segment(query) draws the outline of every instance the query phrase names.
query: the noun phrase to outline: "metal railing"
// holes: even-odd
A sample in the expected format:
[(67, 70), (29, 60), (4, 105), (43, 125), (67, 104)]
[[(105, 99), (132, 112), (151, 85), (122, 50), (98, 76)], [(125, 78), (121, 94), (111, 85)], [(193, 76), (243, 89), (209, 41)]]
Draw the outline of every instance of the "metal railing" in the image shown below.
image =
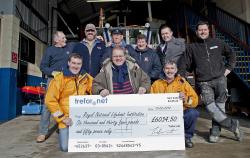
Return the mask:
[(234, 37), (238, 39), (244, 44), (249, 45), (250, 43), (249, 39), (250, 37), (250, 24), (231, 14), (230, 13), (223, 10), (212, 3), (208, 3), (208, 14), (208, 18), (212, 20), (213, 22), (214, 23), (222, 28), (228, 32), (230, 32)]
[(223, 11), (220, 10), (222, 9), (214, 8), (217, 12), (213, 12), (213, 16), (209, 15), (205, 16), (192, 10), (190, 7), (186, 6), (184, 10), (184, 14), (186, 17), (187, 22), (186, 22), (189, 28), (193, 31), (195, 31), (195, 27), (198, 21), (201, 20), (206, 20), (213, 24), (215, 28), (215, 35), (216, 37), (221, 39), (230, 45), (233, 50), (236, 54), (236, 66), (234, 70), (235, 74), (243, 81), (248, 88), (250, 88), (250, 48), (247, 41), (248, 39), (249, 33), (245, 30), (249, 27), (247, 23), (245, 23), (238, 19), (235, 19), (229, 15), (225, 15)]

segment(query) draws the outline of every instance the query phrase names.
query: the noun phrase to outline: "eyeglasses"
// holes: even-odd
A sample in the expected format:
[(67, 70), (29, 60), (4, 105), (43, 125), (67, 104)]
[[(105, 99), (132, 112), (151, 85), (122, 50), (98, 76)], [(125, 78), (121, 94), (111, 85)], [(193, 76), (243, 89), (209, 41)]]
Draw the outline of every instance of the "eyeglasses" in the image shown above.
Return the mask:
[(95, 30), (89, 29), (90, 30), (86, 30), (86, 32), (95, 32)]

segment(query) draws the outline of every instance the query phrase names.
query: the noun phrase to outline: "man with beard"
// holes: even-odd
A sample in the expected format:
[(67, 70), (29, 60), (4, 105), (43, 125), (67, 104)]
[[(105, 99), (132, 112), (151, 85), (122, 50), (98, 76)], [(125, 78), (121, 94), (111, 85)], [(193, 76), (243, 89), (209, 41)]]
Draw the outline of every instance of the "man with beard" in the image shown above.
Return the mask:
[(179, 93), (180, 97), (183, 101), (184, 115), (184, 119), (185, 139), (185, 146), (188, 148), (192, 148), (193, 146), (191, 139), (193, 136), (195, 128), (196, 121), (198, 116), (199, 116), (199, 112), (195, 109), (198, 103), (198, 97), (195, 91), (194, 90), (186, 80), (179, 76), (176, 76), (177, 70), (177, 65), (174, 61), (170, 61), (166, 60), (165, 63), (163, 70), (165, 75), (165, 77), (161, 79), (155, 81), (151, 87), (151, 93)]
[(235, 119), (228, 117), (225, 113), (225, 103), (227, 99), (227, 80), (226, 76), (232, 71), (235, 65), (236, 58), (235, 54), (229, 46), (222, 41), (218, 39), (209, 37), (209, 26), (208, 22), (200, 21), (196, 27), (196, 34), (199, 39), (196, 43), (193, 43), (187, 46), (187, 50), (186, 51), (180, 60), (179, 73), (184, 77), (186, 70), (193, 70), (194, 72), (196, 83), (197, 88), (201, 95), (201, 98), (206, 107), (207, 111), (211, 114), (212, 118), (212, 127), (210, 130), (209, 142), (214, 143), (218, 142), (221, 130), (221, 126), (222, 127), (234, 133), (236, 140), (241, 141), (242, 139), (242, 133), (240, 129), (239, 121)]
[(100, 70), (102, 65), (102, 60), (101, 62), (104, 52), (105, 48), (105, 44), (103, 42), (96, 38), (96, 35), (97, 33), (95, 25), (90, 23), (91, 24), (87, 24), (85, 28), (85, 34), (86, 38), (85, 38), (79, 43), (75, 46), (73, 51), (74, 53), (78, 53), (82, 56), (84, 60), (83, 65), (83, 69), (87, 71), (90, 75), (94, 77), (98, 74)]

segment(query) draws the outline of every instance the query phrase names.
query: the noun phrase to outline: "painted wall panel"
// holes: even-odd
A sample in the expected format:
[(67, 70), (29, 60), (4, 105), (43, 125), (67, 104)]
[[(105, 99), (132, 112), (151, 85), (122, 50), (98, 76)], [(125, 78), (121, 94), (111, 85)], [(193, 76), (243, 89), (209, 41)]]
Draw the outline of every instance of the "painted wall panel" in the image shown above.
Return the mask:
[(17, 69), (17, 63), (15, 63), (11, 62), (11, 52), (17, 52), (18, 54), (18, 48), (19, 30), (19, 25), (16, 25), (19, 23), (19, 19), (12, 15), (3, 15), (1, 19), (1, 39), (0, 58), (0, 67), (11, 68)]
[(16, 117), (16, 95), (17, 87), (16, 85), (17, 81), (16, 74), (16, 70), (11, 68), (0, 68), (0, 88), (1, 86), (0, 93), (1, 98), (0, 107), (0, 121), (6, 121), (12, 119)]
[[(20, 16), (16, 17), (15, 7), (14, 3), (16, 2), (20, 4), (20, 0), (0, 0), (0, 11), (4, 11), (2, 16), (0, 14), (0, 30), (1, 28), (0, 37), (0, 94), (1, 98), (0, 107), (0, 121), (6, 121), (14, 118), (21, 113), (21, 107), (24, 103), (24, 99), (20, 90), (21, 87), (17, 88), (17, 72), (18, 63), (13, 63), (11, 60), (11, 52), (15, 52), (18, 53), (19, 43), (19, 36), (21, 32), (34, 41), (35, 41), (35, 64), (28, 64), (27, 81), (25, 79), (25, 84), (33, 86), (38, 86), (42, 80), (41, 75), (39, 68), (40, 63), (44, 50), (47, 46), (42, 42), (38, 39), (22, 29), (20, 29)], [(45, 39), (47, 39), (47, 30), (45, 26), (37, 17), (32, 14), (28, 8), (23, 5), (18, 5), (20, 10), (21, 10), (22, 18), (26, 20), (31, 26), (38, 30), (39, 34)], [(41, 1), (37, 4), (39, 5), (44, 2)], [(49, 0), (44, 0), (47, 2)], [(26, 74), (25, 72), (21, 74)], [(33, 21), (31, 21), (33, 17)], [(14, 11), (13, 7), (14, 5)], [(46, 11), (43, 12), (46, 13)]]

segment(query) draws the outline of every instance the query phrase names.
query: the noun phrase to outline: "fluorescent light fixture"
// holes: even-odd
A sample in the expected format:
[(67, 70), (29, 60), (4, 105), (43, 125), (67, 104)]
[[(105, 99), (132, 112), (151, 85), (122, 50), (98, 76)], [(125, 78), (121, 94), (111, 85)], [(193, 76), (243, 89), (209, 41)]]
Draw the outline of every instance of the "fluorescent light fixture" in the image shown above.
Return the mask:
[(119, 0), (87, 0), (87, 2), (117, 2), (121, 0)]

